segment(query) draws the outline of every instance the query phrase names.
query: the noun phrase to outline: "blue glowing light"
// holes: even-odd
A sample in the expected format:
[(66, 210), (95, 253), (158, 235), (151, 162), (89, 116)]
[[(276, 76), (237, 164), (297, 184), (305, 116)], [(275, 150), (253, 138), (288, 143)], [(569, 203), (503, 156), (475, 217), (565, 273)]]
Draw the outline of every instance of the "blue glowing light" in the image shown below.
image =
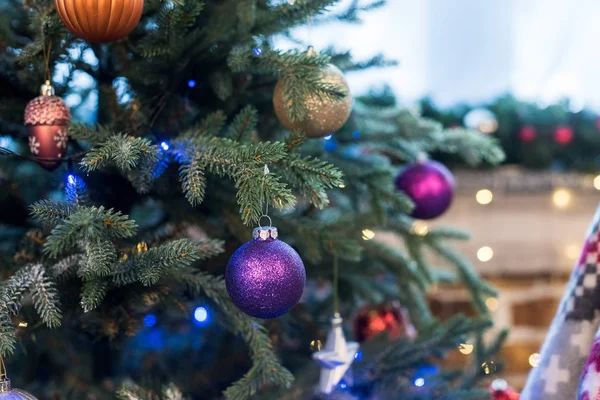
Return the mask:
[(201, 306), (195, 309), (194, 314), (194, 319), (198, 322), (206, 322), (208, 318), (208, 312), (206, 308)]
[(156, 325), (157, 319), (155, 315), (153, 314), (149, 314), (144, 317), (144, 323), (146, 327), (152, 327)]
[(73, 174), (69, 174), (67, 177), (67, 183), (70, 185), (75, 185), (76, 183), (76, 179), (77, 179)]
[(253, 52), (256, 56), (260, 56), (262, 53), (262, 49), (260, 48), (253, 48)]
[(425, 381), (424, 378), (417, 378), (416, 380), (415, 378), (414, 385), (417, 387), (423, 387), (425, 385)]
[(325, 142), (325, 150), (329, 152), (334, 152), (337, 148), (337, 143), (333, 140), (329, 140)]
[(356, 140), (356, 139), (360, 138), (360, 131), (358, 130), (354, 130), (352, 134), (352, 138)]
[(325, 135), (324, 140), (330, 140), (332, 138), (332, 134), (326, 136)]
[(168, 143), (164, 141), (160, 143), (161, 148), (165, 151), (169, 150), (169, 146), (170, 147)]
[(188, 87), (193, 88), (196, 86), (196, 81), (194, 80), (189, 80), (187, 84), (188, 84)]
[(357, 351), (354, 356), (354, 359), (358, 361), (362, 360), (362, 356), (363, 356), (361, 351)]
[(343, 390), (347, 389), (348, 385), (345, 383), (347, 382), (341, 381), (339, 384), (340, 389)]

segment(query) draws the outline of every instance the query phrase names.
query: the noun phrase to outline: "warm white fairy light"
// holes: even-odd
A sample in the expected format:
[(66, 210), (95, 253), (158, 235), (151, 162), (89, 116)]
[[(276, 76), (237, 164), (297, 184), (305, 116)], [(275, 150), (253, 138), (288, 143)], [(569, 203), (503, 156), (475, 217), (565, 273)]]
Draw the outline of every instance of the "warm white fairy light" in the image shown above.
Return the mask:
[(478, 260), (482, 262), (486, 262), (490, 261), (493, 257), (494, 254), (492, 248), (488, 246), (484, 246), (480, 248), (479, 248), (477, 252), (477, 256)]
[(490, 297), (486, 299), (485, 304), (488, 309), (493, 312), (494, 311), (496, 311), (499, 307), (499, 301), (497, 298), (493, 297)]
[(490, 190), (486, 189), (480, 189), (476, 194), (476, 200), (479, 204), (484, 205), (490, 204), (492, 202), (493, 198), (493, 194)]
[(561, 209), (565, 209), (570, 205), (572, 198), (571, 192), (567, 189), (561, 188), (562, 189), (557, 189), (553, 192), (552, 199), (553, 203), (557, 208)]
[(540, 359), (540, 354), (538, 353), (534, 353), (529, 356), (529, 363), (532, 367), (536, 367), (539, 363)]
[(465, 354), (463, 355), (468, 355), (472, 353), (474, 348), (474, 345), (470, 343), (461, 343), (458, 348), (460, 353)]
[(365, 240), (370, 240), (374, 238), (376, 233), (369, 229), (364, 229), (362, 232), (362, 238)]

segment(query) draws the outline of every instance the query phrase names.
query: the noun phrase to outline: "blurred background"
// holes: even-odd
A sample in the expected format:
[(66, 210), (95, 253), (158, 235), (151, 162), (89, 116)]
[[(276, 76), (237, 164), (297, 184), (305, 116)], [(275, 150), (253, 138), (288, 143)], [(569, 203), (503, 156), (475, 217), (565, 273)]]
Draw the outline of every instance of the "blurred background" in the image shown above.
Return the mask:
[[(463, 244), (461, 250), (468, 255), (480, 273), (499, 288), (500, 297), (488, 299), (487, 305), (494, 314), (497, 330), (509, 326), (511, 333), (502, 355), (507, 367), (505, 377), (514, 387), (522, 387), (530, 369), (537, 365), (540, 349), (582, 245), (586, 231), (600, 199), (600, 94), (598, 90), (600, 55), (594, 48), (600, 29), (595, 17), (600, 10), (600, 3), (589, 0), (488, 0), (397, 0), (365, 15), (362, 23), (307, 27), (297, 31), (298, 37), (321, 48), (352, 49), (356, 59), (379, 55), (400, 61), (398, 65), (370, 73), (350, 73), (348, 78), (354, 93), (387, 92), (403, 104), (450, 127), (466, 126), (499, 138), (507, 154), (507, 164), (494, 170), (467, 171), (457, 164), (453, 169), (457, 178), (458, 194), (450, 211), (432, 224), (461, 227), (472, 233), (473, 240)], [(431, 293), (431, 304), (440, 317), (449, 316), (458, 312), (471, 313), (467, 292), (460, 288), (440, 287)], [(455, 363), (471, 353), (472, 345), (458, 349), (449, 362)], [(386, 240), (398, 240), (391, 235)]]

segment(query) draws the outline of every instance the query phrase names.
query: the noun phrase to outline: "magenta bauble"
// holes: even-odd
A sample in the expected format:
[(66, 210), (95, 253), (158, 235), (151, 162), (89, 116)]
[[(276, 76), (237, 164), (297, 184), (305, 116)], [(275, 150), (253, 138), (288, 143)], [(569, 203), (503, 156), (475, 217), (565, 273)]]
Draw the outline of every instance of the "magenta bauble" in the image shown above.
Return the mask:
[(278, 231), (275, 227), (261, 228), (254, 229), (253, 239), (239, 247), (229, 260), (225, 276), (227, 291), (233, 303), (243, 312), (253, 317), (265, 319), (274, 318), (287, 313), (301, 298), (306, 282), (306, 274), (304, 265), (298, 253), (289, 245), (278, 239)]
[(395, 185), (397, 189), (403, 192), (410, 197), (415, 206), (410, 216), (419, 219), (432, 219), (437, 217), (446, 211), (452, 203), (455, 189), (454, 178), (450, 171), (443, 165), (435, 161), (426, 160), (411, 164), (404, 168), (395, 179)]

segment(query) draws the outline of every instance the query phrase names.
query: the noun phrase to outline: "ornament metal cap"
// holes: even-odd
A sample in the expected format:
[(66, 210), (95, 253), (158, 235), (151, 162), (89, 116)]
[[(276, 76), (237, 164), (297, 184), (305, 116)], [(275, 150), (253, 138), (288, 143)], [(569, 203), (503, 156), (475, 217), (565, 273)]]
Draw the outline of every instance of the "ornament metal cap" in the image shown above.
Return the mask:
[(270, 227), (264, 227), (260, 226), (262, 227), (258, 227), (253, 230), (253, 237), (255, 240), (264, 241), (271, 239), (272, 240), (277, 240), (278, 236), (278, 231), (276, 227), (268, 226)]
[(41, 85), (40, 90), (40, 94), (43, 96), (54, 96), (55, 94), (55, 90), (50, 81), (48, 80), (43, 84)]
[(11, 391), (11, 382), (9, 378), (2, 378), (2, 380), (0, 380), (0, 393), (7, 393)]

